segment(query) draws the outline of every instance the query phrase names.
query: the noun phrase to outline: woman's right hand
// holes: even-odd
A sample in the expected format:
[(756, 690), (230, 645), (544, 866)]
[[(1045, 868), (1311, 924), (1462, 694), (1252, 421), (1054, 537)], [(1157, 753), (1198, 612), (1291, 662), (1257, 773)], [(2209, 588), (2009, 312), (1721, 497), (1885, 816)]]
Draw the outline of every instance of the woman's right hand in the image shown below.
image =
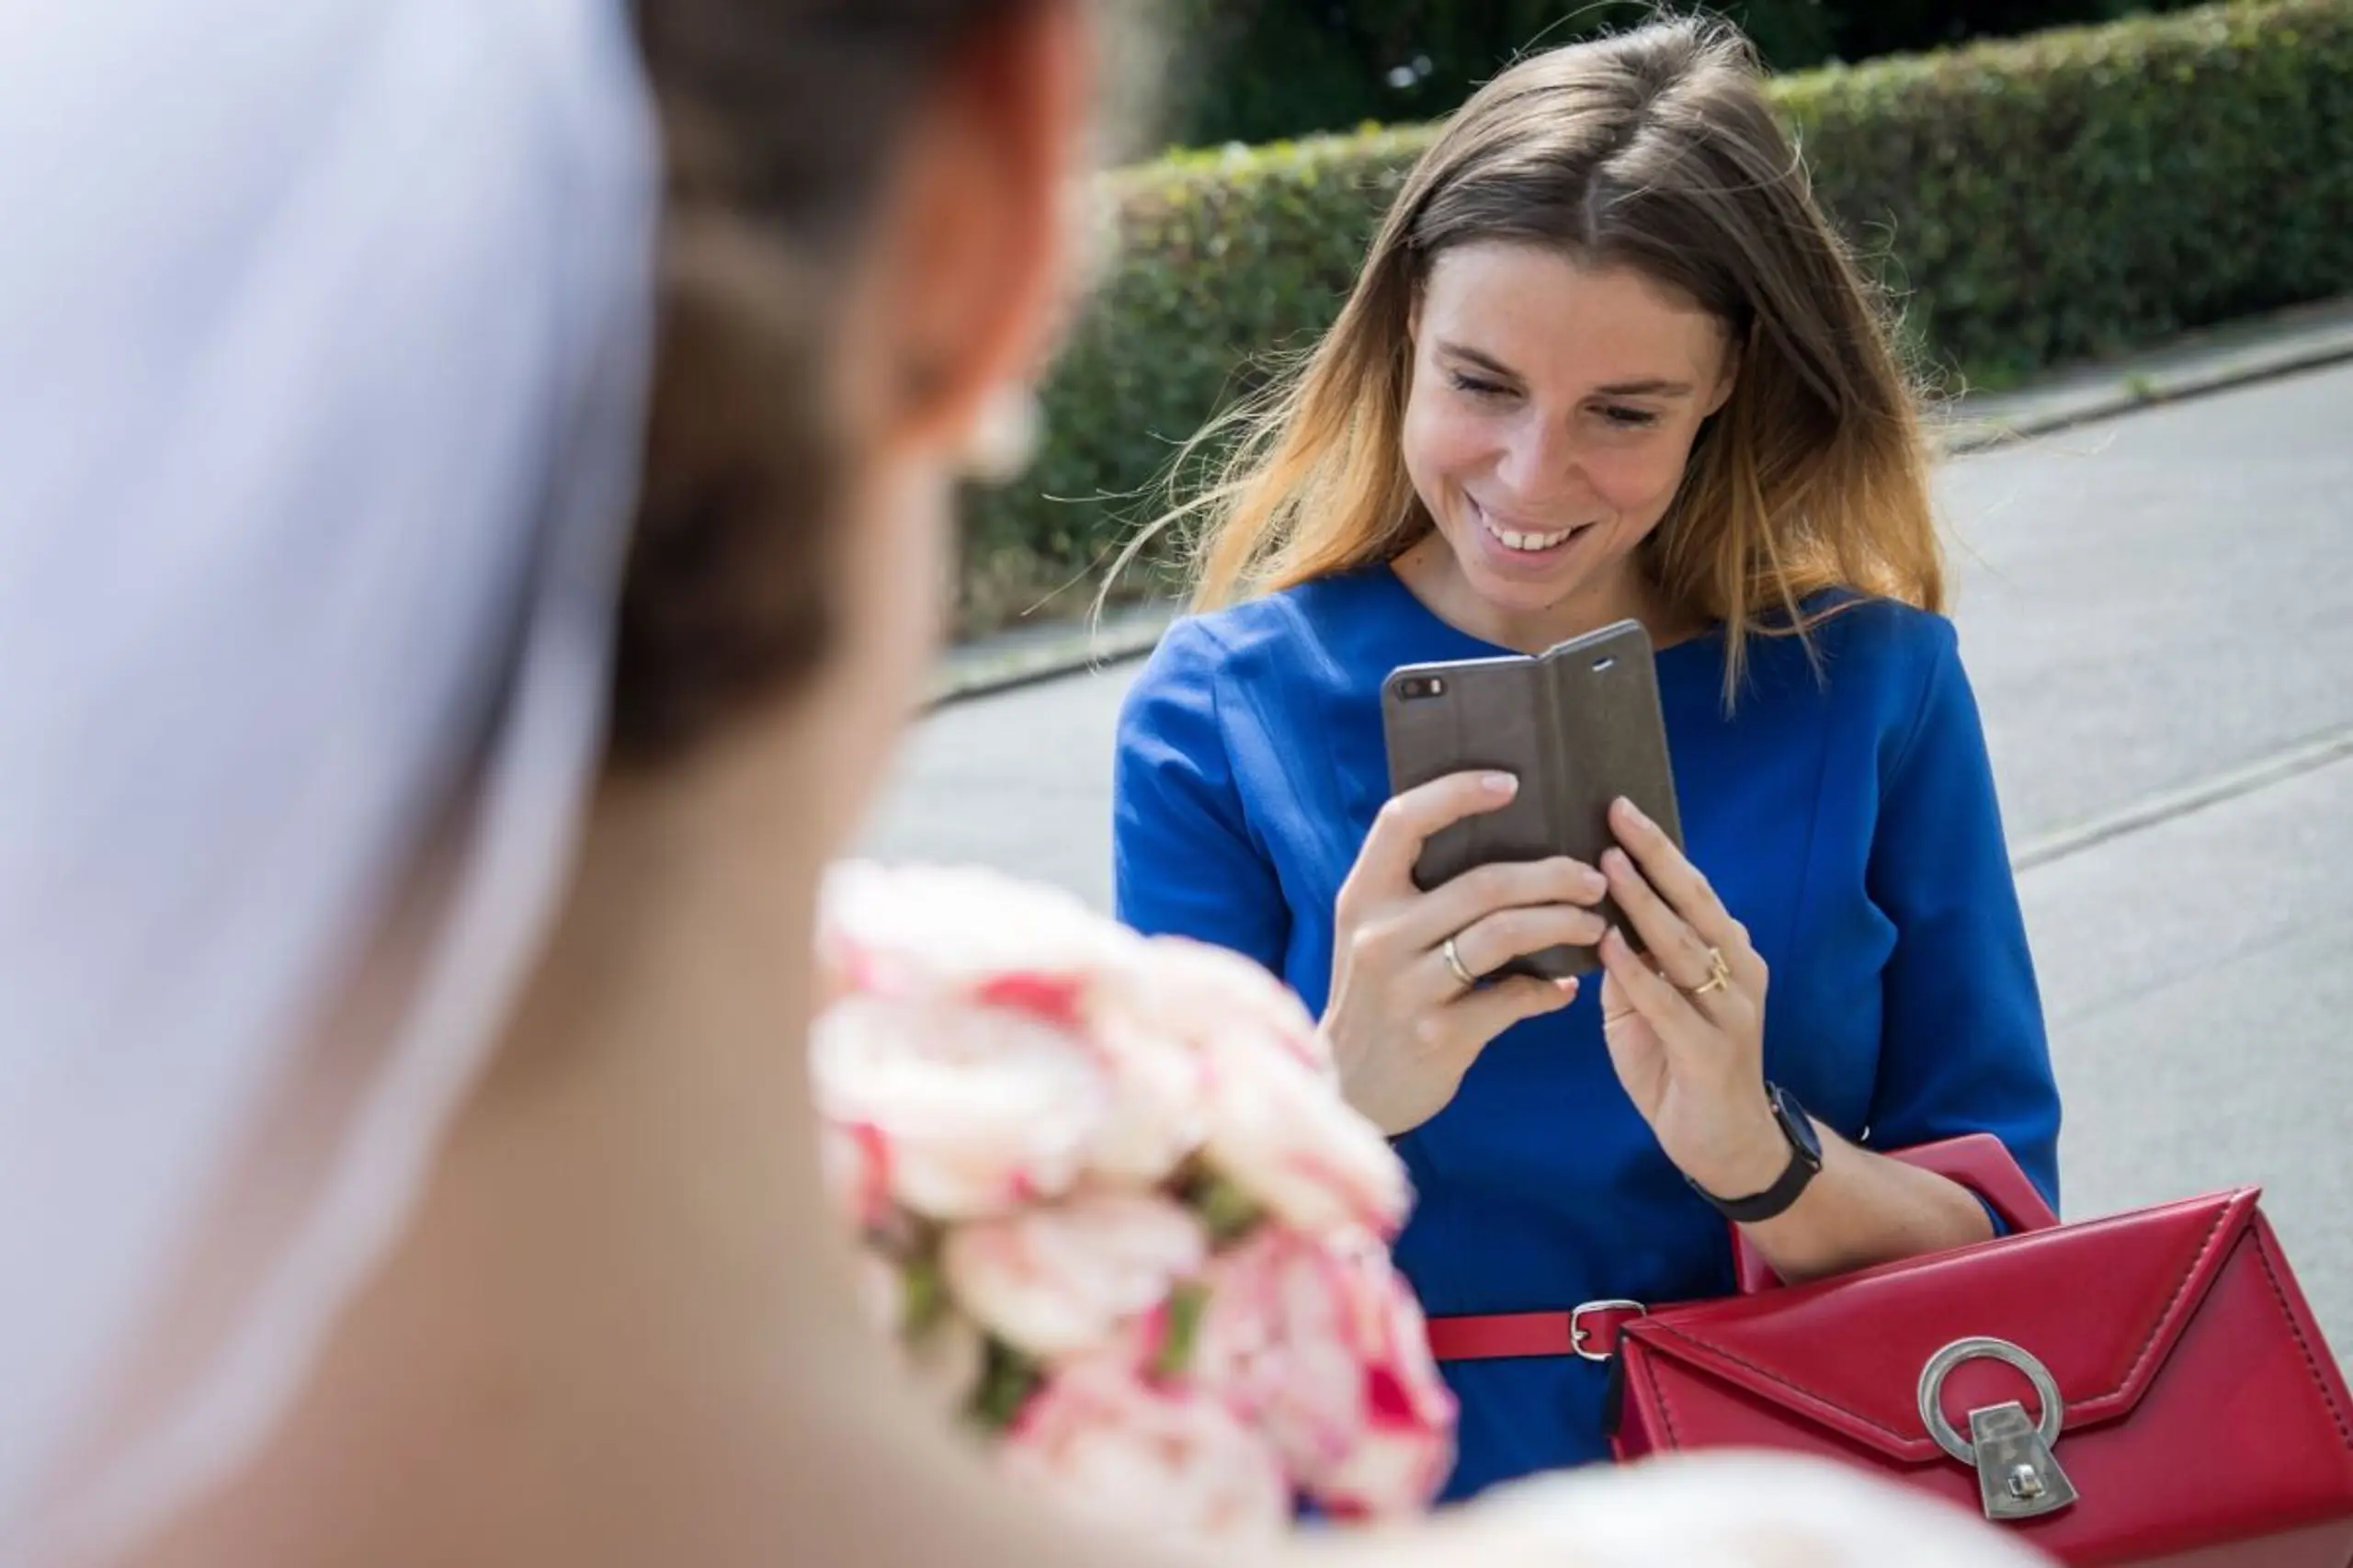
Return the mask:
[(1515, 1023), (1567, 1006), (1577, 983), (1516, 975), (1468, 987), (1446, 956), (1449, 940), (1463, 971), (1483, 978), (1518, 958), (1557, 946), (1593, 946), (1606, 926), (1594, 906), (1605, 897), (1608, 883), (1594, 868), (1566, 858), (1481, 866), (1426, 893), (1415, 885), (1414, 868), (1427, 840), (1449, 824), (1507, 805), (1518, 787), (1509, 774), (1461, 773), (1440, 778), (1394, 797), (1383, 806), (1336, 901), (1333, 979), (1322, 1029), (1334, 1052), (1347, 1100), (1392, 1137), (1421, 1124), (1449, 1103), (1466, 1072), (1487, 1043)]

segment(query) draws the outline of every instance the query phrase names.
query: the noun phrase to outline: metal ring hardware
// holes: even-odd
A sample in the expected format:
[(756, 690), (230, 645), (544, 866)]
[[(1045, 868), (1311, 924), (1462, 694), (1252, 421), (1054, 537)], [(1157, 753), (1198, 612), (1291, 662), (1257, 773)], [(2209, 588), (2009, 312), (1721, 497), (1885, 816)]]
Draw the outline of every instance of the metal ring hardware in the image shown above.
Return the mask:
[(2046, 1449), (2055, 1445), (2063, 1426), (2064, 1404), (2055, 1379), (2036, 1357), (2010, 1342), (1994, 1337), (1977, 1336), (1960, 1339), (1938, 1351), (1925, 1366), (1918, 1386), (1919, 1411), (1928, 1434), (1948, 1455), (1964, 1464), (1976, 1465), (1975, 1445), (1960, 1436), (1943, 1414), (1939, 1398), (1946, 1378), (1961, 1365), (1974, 1359), (1991, 1359), (2010, 1366), (2029, 1378), (2042, 1403), (2036, 1428)]

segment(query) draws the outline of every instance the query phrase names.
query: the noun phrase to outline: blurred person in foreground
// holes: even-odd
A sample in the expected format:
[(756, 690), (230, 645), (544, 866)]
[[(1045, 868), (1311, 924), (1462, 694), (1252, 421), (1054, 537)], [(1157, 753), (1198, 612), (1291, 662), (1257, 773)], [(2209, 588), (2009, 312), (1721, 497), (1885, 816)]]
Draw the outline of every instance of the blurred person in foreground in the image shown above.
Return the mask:
[[(818, 1182), (803, 1059), (814, 884), (866, 808), (929, 655), (957, 474), (1005, 466), (991, 432), (1036, 373), (1064, 267), (1059, 219), (1090, 95), (1087, 15), (1077, 0), (321, 0), (115, 1), (14, 12), (0, 28), (16, 82), (0, 110), (0, 190), (13, 224), (0, 274), (0, 1562), (190, 1563), (1180, 1562), (1179, 1549), (1086, 1537), (1010, 1497), (899, 1381), (853, 1301), (844, 1245)], [(1573, 1484), (1422, 1529), (1288, 1549), (1365, 1562), (1841, 1562), (1858, 1541), (1913, 1562), (2013, 1561), (1995, 1537), (1844, 1478), (1740, 1464)]]

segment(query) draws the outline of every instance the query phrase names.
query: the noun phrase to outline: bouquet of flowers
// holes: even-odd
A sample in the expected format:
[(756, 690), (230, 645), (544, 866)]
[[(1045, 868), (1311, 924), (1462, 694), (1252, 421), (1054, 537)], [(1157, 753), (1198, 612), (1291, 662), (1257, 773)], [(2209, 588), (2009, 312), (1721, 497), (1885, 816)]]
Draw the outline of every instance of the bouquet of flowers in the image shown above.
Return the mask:
[(1314, 1023), (1287, 989), (1245, 959), (1196, 943), (1139, 937), (1064, 894), (978, 870), (856, 866), (837, 869), (822, 903), (821, 960), (830, 995), (815, 1028), (812, 1058), (830, 1185), (860, 1241), (875, 1315), (898, 1336), (916, 1374), (987, 1436), (1006, 1472), (1128, 1523), (1222, 1535), (1285, 1529), (1303, 1504), (1336, 1519), (1385, 1518), (1425, 1509), (1450, 1465), (1453, 1404), (1428, 1354), (1419, 1309), (1386, 1251), (1410, 1204), (1404, 1167), (1377, 1130), (1347, 1106)]

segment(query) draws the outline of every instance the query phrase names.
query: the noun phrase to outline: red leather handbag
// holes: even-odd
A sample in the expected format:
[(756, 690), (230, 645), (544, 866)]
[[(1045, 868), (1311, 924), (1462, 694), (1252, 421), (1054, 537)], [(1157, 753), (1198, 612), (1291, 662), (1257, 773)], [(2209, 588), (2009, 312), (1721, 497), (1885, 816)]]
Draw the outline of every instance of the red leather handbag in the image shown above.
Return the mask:
[(1619, 1458), (1727, 1447), (1765, 1448), (1840, 1460), (1976, 1508), (2059, 1561), (2081, 1568), (2130, 1564), (2195, 1568), (2347, 1568), (2353, 1561), (2353, 1400), (2250, 1188), (2062, 1227), (1997, 1141), (1983, 1134), (1897, 1155), (1978, 1191), (2012, 1229), (2007, 1237), (1795, 1288), (1779, 1288), (1745, 1247), (1740, 1297), (1646, 1312), (1628, 1302), (1593, 1303), (1571, 1312), (1433, 1320), (1431, 1343), (1440, 1358), (1574, 1352), (1600, 1359), (1615, 1329)]

